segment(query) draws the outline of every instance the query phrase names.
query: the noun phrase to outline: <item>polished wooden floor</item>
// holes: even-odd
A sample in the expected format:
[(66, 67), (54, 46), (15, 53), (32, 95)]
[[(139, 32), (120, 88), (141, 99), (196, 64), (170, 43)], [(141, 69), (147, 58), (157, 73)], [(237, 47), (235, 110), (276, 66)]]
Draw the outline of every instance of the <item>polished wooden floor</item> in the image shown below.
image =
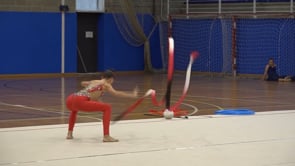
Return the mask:
[[(0, 128), (41, 125), (58, 124), (66, 124), (68, 120), (68, 111), (65, 105), (65, 98), (71, 93), (81, 89), (80, 82), (83, 80), (89, 80), (99, 78), (97, 75), (89, 74), (83, 74), (70, 77), (22, 77), (0, 78)], [(295, 82), (266, 82), (259, 79), (247, 78), (241, 78), (200, 76), (197, 74), (192, 74), (189, 91), (185, 99), (181, 105), (181, 109), (188, 111), (190, 116), (207, 115), (214, 114), (215, 110), (226, 109), (250, 109), (259, 112), (264, 111), (295, 110)], [(127, 91), (131, 91), (134, 87), (138, 86), (140, 90), (140, 95), (142, 95), (149, 89), (155, 89), (157, 93), (157, 99), (161, 100), (166, 90), (166, 74), (147, 74), (139, 73), (123, 74), (117, 73), (116, 79), (114, 83), (114, 88), (120, 90)], [(157, 118), (159, 117), (147, 115), (151, 109), (162, 110), (163, 108), (153, 106), (150, 98), (146, 98), (142, 104), (137, 107), (135, 111), (129, 114), (125, 119), (138, 119)], [(112, 104), (113, 112), (111, 117), (115, 117), (129, 106), (135, 102), (135, 99), (118, 98), (105, 94), (102, 101)], [(185, 78), (185, 74), (181, 73), (176, 73), (174, 77), (172, 88), (171, 101), (172, 105), (178, 100), (182, 93)], [(101, 113), (84, 113), (79, 113), (78, 122), (98, 122), (101, 118)]]

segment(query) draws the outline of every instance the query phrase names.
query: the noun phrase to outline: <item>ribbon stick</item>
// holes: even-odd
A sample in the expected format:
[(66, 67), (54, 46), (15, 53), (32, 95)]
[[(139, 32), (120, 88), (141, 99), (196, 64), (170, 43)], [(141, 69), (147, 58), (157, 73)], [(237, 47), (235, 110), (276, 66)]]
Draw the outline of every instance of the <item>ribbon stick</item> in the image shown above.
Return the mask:
[(147, 97), (151, 95), (152, 97), (153, 104), (158, 106), (162, 105), (163, 101), (161, 103), (157, 102), (155, 94), (156, 94), (155, 90), (151, 89), (148, 89), (150, 90), (146, 90), (148, 91), (134, 103), (130, 106), (123, 112), (113, 120), (114, 122), (112, 123), (116, 123), (115, 122), (120, 120), (126, 116), (126, 115), (130, 113), (140, 104), (141, 104), (142, 101)]
[[(157, 101), (156, 96), (156, 91), (153, 89), (148, 89), (145, 94), (141, 97), (133, 104), (129, 107), (122, 113), (119, 116), (115, 118), (113, 123), (114, 123), (119, 120), (120, 120), (135, 109), (146, 97), (151, 96), (151, 99), (154, 106), (161, 106), (164, 104), (165, 100), (165, 98), (164, 97), (161, 101)], [(188, 91), (190, 82), (191, 71), (192, 65), (194, 61), (199, 55), (200, 54), (196, 51), (193, 51), (190, 56), (190, 60), (186, 71), (186, 77), (183, 91), (182, 95), (179, 99), (170, 109), (172, 111), (176, 111), (176, 110), (183, 101)], [(172, 79), (172, 71), (173, 71), (170, 67), (170, 72), (168, 74), (168, 79), (171, 79), (170, 82)], [(151, 110), (152, 111), (150, 112), (157, 113), (157, 111)], [(161, 111), (158, 113), (162, 115), (163, 112)]]

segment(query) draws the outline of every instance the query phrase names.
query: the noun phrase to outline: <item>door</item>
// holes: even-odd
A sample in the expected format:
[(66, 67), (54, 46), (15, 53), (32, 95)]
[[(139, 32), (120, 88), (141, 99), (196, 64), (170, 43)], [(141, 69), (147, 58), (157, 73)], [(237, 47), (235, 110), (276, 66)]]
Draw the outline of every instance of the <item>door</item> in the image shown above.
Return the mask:
[(77, 52), (78, 58), (78, 65), (77, 63), (78, 70), (76, 70), (80, 73), (88, 73), (97, 72), (97, 24), (98, 14), (96, 13), (77, 13), (77, 20), (78, 28), (77, 26), (78, 37)]

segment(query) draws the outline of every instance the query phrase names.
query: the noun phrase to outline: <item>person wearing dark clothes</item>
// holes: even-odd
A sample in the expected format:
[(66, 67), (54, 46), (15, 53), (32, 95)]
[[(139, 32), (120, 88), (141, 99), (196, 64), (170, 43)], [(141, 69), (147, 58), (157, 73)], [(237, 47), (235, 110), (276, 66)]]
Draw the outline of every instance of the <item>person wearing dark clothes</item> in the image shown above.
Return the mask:
[(266, 65), (264, 73), (263, 78), (265, 81), (275, 81), (286, 82), (295, 81), (295, 76), (279, 76), (277, 72), (276, 65), (274, 62), (275, 61), (271, 58), (270, 58), (267, 65)]

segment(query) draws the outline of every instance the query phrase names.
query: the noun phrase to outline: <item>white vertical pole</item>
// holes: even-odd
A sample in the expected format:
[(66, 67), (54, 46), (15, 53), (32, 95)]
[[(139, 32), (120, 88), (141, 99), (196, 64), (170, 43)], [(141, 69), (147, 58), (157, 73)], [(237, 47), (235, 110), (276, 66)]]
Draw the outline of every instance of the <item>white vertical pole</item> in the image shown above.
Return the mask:
[(255, 15), (256, 11), (256, 0), (253, 0), (253, 12)]
[(186, 14), (188, 17), (189, 11), (189, 0), (186, 0)]
[(161, 0), (160, 7), (160, 14), (162, 20), (163, 17), (163, 0)]
[(219, 0), (218, 3), (218, 13), (221, 14), (222, 6), (222, 2), (221, 1), (223, 0)]
[[(64, 74), (65, 70), (65, 11), (61, 11), (61, 73)], [(61, 103), (62, 111), (60, 112), (64, 113), (65, 109), (65, 81), (63, 76), (62, 75), (61, 82)], [(65, 0), (61, 0), (61, 5), (65, 5)]]
[[(65, 71), (65, 11), (61, 11), (61, 73), (63, 74)], [(65, 0), (61, 0), (61, 5), (65, 5)]]
[(170, 6), (170, 2), (171, 1), (167, 0), (167, 18), (169, 18), (170, 12), (170, 8), (169, 10)]
[(293, 13), (294, 1), (292, 0), (290, 0), (290, 13)]
[(65, 101), (66, 97), (65, 90), (65, 77), (62, 76), (61, 79), (61, 99), (60, 97), (61, 101), (61, 111), (63, 114), (66, 110), (66, 105)]

